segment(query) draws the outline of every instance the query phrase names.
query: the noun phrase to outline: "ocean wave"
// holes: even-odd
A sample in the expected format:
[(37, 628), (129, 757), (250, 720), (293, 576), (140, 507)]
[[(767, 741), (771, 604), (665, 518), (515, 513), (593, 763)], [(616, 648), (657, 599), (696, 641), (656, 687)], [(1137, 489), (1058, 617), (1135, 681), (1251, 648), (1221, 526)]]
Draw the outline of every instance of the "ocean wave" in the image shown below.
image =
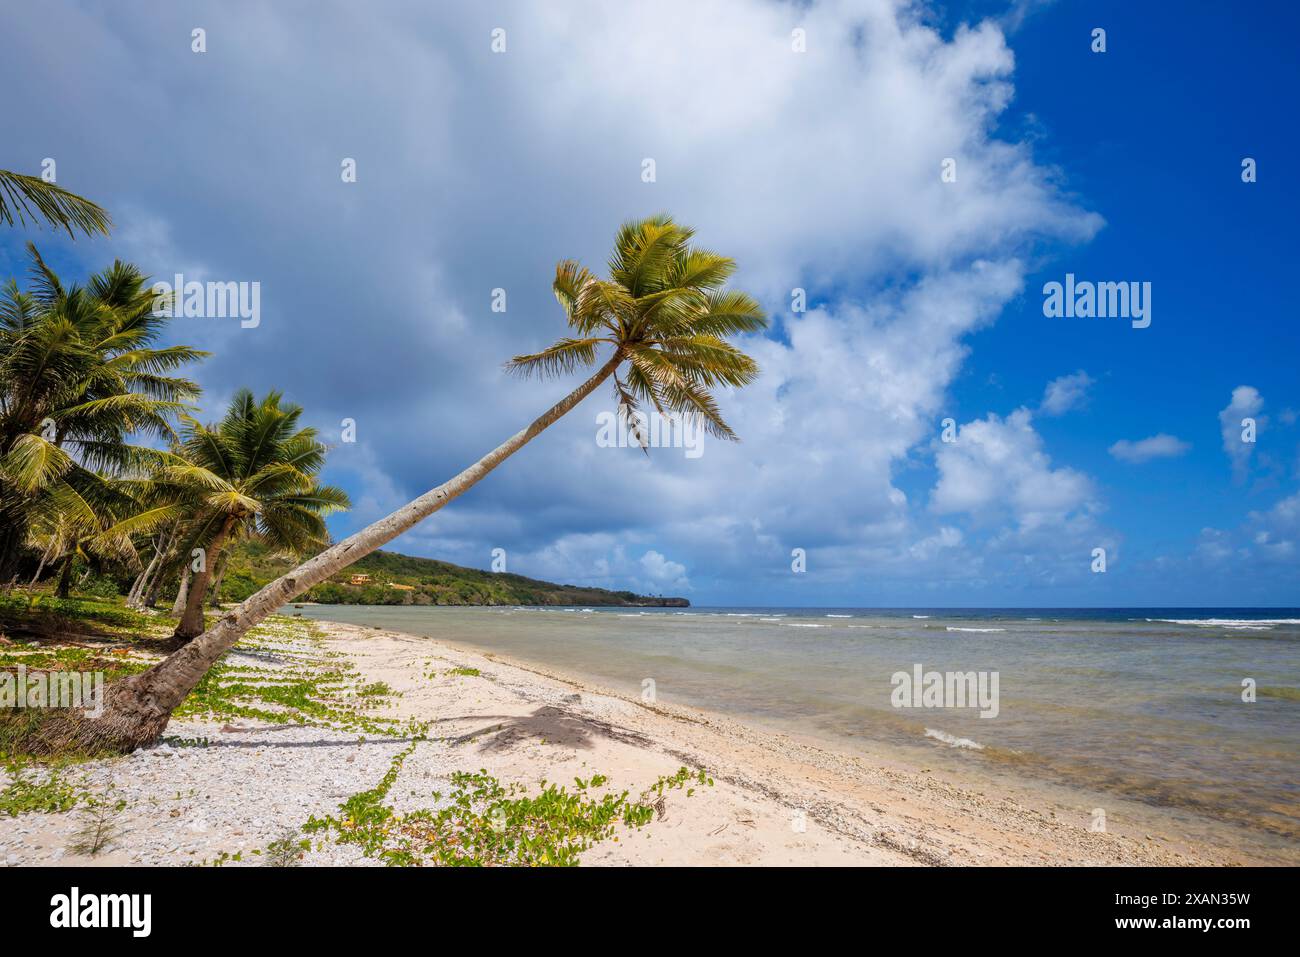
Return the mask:
[(828, 618), (843, 619), (849, 619), (855, 617), (851, 615), (828, 614), (824, 616)]
[(1171, 619), (1145, 618), (1146, 622), (1169, 623), (1207, 627), (1242, 628), (1271, 627), (1277, 625), (1300, 625), (1300, 619)]
[(979, 750), (983, 750), (984, 746), (970, 739), (957, 737), (941, 730), (925, 728), (925, 737), (933, 738), (954, 747), (961, 748)]
[(914, 619), (928, 619), (932, 616), (924, 615), (912, 615), (911, 617)]
[(786, 623), (788, 627), (811, 628), (820, 628), (824, 626), (820, 624), (788, 622)]
[(968, 627), (946, 626), (946, 630), (952, 632), (974, 632), (978, 633), (1001, 632), (1005, 632), (1006, 628), (978, 628)]

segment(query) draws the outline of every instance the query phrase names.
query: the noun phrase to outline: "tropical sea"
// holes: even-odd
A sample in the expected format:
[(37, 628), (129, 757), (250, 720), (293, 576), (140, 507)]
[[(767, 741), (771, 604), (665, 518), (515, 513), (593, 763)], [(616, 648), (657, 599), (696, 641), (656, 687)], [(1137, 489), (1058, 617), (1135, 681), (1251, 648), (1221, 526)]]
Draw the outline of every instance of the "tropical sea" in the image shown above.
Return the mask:
[[(424, 635), (584, 677), (615, 690), (641, 696), (652, 680), (656, 700), (719, 712), (762, 726), (872, 752), (884, 747), (923, 762), (1021, 780), (1031, 778), (1170, 810), (1187, 821), (1209, 820), (1250, 830), (1253, 841), (1294, 856), (1300, 836), (1300, 609), (1014, 609), (694, 608), (688, 609), (451, 607), (306, 605), (299, 611), (306, 616)], [(896, 707), (897, 672), (912, 675), (921, 672), (997, 673), (996, 716), (981, 717), (978, 707)], [(1243, 680), (1254, 680), (1255, 701), (1243, 702)]]

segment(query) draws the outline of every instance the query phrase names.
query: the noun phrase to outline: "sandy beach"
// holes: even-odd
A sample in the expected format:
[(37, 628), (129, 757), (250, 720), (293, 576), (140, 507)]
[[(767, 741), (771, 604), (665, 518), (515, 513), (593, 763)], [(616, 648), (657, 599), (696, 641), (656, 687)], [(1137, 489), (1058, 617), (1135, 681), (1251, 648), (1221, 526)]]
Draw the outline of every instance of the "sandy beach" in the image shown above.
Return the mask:
[[(1258, 862), (1247, 849), (1188, 841), (1153, 809), (1111, 808), (1105, 833), (1090, 831), (1090, 802), (1083, 796), (1031, 787), (1006, 789), (989, 780), (860, 755), (746, 725), (720, 715), (632, 698), (533, 665), (456, 647), (454, 643), (353, 625), (280, 620), (260, 632), (256, 649), (236, 648), (227, 662), (262, 681), (274, 681), (277, 669), (346, 669), (361, 686), (382, 682), (393, 692), (373, 714), (428, 724), (425, 738), (351, 730), (323, 722), (174, 719), (162, 744), (126, 757), (74, 766), (62, 773), (90, 792), (123, 803), (119, 838), (94, 858), (72, 853), (76, 813), (28, 813), (0, 819), (0, 864), (256, 864), (272, 842), (297, 835), (309, 817), (333, 814), (348, 797), (374, 787), (392, 767), (399, 768), (386, 800), (398, 813), (435, 806), (453, 771), (483, 771), (534, 792), (542, 783), (606, 777), (602, 790), (638, 795), (681, 767), (704, 772), (713, 784), (665, 791), (654, 819), (640, 829), (621, 827), (582, 853), (583, 865), (1220, 865)], [(304, 865), (376, 864), (358, 847), (315, 836), (299, 858)]]

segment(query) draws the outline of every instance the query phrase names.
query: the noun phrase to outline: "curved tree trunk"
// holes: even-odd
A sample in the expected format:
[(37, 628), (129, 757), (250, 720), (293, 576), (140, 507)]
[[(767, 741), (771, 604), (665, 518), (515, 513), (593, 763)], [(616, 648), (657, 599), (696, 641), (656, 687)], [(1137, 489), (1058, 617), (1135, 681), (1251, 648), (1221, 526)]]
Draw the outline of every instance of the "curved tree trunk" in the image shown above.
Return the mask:
[(172, 713), (211, 668), (247, 631), (295, 597), (387, 543), (454, 500), (579, 403), (615, 372), (623, 357), (620, 351), (578, 388), (529, 425), (449, 481), (430, 490), (384, 518), (331, 547), (272, 582), (221, 617), (214, 626), (147, 671), (111, 683), (105, 688), (103, 713), (97, 718), (82, 712), (47, 721), (24, 747), (32, 753), (58, 753), (67, 749), (124, 752), (152, 743), (162, 734)]
[(172, 607), (171, 614), (180, 616), (187, 606), (189, 588), (192, 576), (192, 565), (186, 561), (183, 568), (177, 594)]
[(49, 555), (49, 550), (42, 552), (36, 572), (29, 585), (33, 586), (38, 583), (45, 568)]
[(203, 603), (217, 564), (222, 559), (222, 553), (226, 540), (237, 521), (236, 516), (232, 515), (227, 517), (207, 548), (203, 569), (191, 581), (184, 613), (172, 637), (177, 640), (190, 640), (201, 634), (204, 629)]

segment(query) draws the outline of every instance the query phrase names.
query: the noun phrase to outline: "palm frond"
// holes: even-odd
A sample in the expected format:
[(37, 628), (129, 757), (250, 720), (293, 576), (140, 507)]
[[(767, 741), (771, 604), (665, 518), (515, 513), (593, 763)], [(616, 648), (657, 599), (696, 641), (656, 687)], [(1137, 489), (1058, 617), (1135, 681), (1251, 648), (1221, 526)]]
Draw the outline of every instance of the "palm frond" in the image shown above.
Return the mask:
[(684, 381), (661, 387), (661, 393), (665, 405), (673, 412), (681, 416), (686, 420), (701, 424), (711, 436), (737, 442), (738, 437), (722, 417), (715, 398), (705, 389), (692, 382)]
[(735, 290), (713, 292), (709, 297), (706, 309), (691, 321), (693, 331), (703, 334), (721, 336), (758, 332), (767, 328), (768, 322), (763, 309), (752, 297), (743, 292)]
[(557, 264), (556, 275), (553, 285), (553, 292), (564, 310), (571, 325), (576, 325), (576, 310), (579, 299), (587, 285), (595, 278), (589, 270), (572, 260), (565, 260)]
[(591, 337), (581, 339), (563, 338), (538, 354), (514, 356), (506, 366), (507, 370), (525, 377), (533, 376), (548, 377), (569, 373), (581, 366), (588, 366), (594, 363), (599, 345), (612, 341), (608, 338)]
[(232, 493), (237, 491), (234, 485), (224, 478), (209, 469), (198, 465), (186, 464), (172, 464), (159, 469), (159, 477), (163, 480), (174, 484), (194, 487), (207, 491), (226, 493)]
[(112, 222), (107, 212), (96, 204), (53, 183), (46, 182), (40, 178), (0, 169), (0, 221), (11, 226), (17, 223), (25, 226), (29, 217), (35, 225), (43, 222), (54, 227), (65, 229), (71, 237), (75, 238), (74, 228), (89, 236), (97, 233), (108, 235)]
[(32, 493), (46, 486), (66, 472), (72, 463), (68, 454), (56, 445), (39, 435), (29, 433), (18, 436), (11, 445), (9, 450), (0, 460), (0, 476), (25, 493)]

